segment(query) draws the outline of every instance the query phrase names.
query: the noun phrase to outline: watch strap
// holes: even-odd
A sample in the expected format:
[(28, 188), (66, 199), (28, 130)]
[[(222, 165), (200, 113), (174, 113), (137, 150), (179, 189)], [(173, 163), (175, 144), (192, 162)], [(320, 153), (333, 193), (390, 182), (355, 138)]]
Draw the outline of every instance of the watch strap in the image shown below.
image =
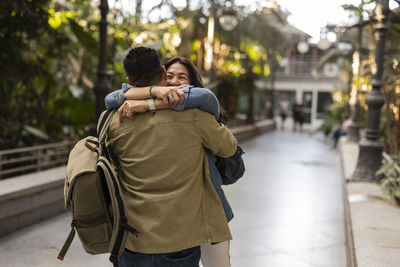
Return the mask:
[(154, 99), (150, 98), (152, 99), (147, 99), (147, 100), (149, 107), (150, 112), (154, 114), (156, 111)]

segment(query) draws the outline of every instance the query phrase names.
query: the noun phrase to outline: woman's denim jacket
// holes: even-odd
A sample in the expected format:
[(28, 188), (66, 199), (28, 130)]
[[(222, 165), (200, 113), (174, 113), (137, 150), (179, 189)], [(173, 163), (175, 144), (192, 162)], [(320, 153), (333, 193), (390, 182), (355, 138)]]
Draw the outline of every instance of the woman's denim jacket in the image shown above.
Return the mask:
[[(191, 108), (197, 108), (210, 113), (218, 120), (220, 111), (219, 108), (219, 104), (218, 100), (212, 91), (208, 89), (195, 87), (191, 86), (187, 86), (181, 90), (185, 93), (185, 99), (183, 103), (179, 104), (172, 108), (174, 110), (180, 111)], [(205, 149), (208, 159), (209, 170), (212, 183), (220, 199), (228, 222), (233, 218), (233, 212), (230, 206), (222, 188), (222, 178), (216, 166), (217, 157), (207, 149)], [(106, 96), (105, 101), (107, 109), (118, 109), (123, 103), (127, 99), (124, 94), (128, 90), (134, 86), (123, 83), (122, 88), (111, 93)]]

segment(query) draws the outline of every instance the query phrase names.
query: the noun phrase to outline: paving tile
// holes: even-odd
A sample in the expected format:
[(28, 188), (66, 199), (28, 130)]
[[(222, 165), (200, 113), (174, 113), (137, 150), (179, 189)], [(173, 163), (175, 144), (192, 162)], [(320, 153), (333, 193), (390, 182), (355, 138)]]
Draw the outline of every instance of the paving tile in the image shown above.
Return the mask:
[(316, 267), (346, 267), (346, 260), (345, 247), (344, 243), (340, 245), (335, 245), (323, 247), (318, 247), (306, 250), (294, 251), (287, 253), (294, 258), (301, 260)]
[(273, 249), (259, 242), (254, 242), (245, 238), (239, 238), (241, 237), (235, 238), (235, 236), (231, 242), (230, 240), (230, 252), (231, 258), (235, 258), (235, 259), (243, 257), (248, 257), (257, 256), (268, 255), (275, 252)]
[(252, 255), (248, 257), (234, 258), (231, 259), (231, 263), (232, 267), (243, 267), (247, 266), (256, 267), (308, 267), (314, 267), (314, 265), (305, 262), (301, 260), (296, 259), (286, 254), (274, 253), (275, 254), (263, 255), (258, 255), (256, 256)]
[(374, 247), (370, 248), (360, 248), (356, 250), (356, 255), (358, 260), (356, 265), (359, 267), (370, 267), (374, 266), (381, 267), (398, 267), (400, 262), (400, 248)]

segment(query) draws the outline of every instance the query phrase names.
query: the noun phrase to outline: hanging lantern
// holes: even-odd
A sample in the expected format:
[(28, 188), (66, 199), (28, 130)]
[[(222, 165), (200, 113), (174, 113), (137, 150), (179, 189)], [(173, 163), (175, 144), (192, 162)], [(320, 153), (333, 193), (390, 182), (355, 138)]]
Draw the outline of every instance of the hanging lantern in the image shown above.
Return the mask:
[(232, 8), (228, 8), (223, 10), (221, 15), (219, 19), (219, 22), (222, 28), (226, 31), (231, 31), (236, 27), (238, 23), (238, 19), (237, 18), (236, 13)]
[(309, 44), (307, 42), (303, 41), (301, 42), (299, 42), (297, 46), (297, 49), (299, 53), (304, 54), (308, 52), (309, 50)]

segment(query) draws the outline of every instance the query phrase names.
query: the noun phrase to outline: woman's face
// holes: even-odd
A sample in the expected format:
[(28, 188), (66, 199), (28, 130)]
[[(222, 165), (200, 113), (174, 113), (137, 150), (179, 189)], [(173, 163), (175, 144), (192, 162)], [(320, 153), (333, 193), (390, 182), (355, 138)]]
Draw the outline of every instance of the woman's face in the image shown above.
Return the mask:
[(189, 72), (185, 66), (178, 62), (177, 62), (173, 64), (167, 69), (167, 82), (168, 86), (170, 86), (189, 85), (191, 82), (189, 77)]

